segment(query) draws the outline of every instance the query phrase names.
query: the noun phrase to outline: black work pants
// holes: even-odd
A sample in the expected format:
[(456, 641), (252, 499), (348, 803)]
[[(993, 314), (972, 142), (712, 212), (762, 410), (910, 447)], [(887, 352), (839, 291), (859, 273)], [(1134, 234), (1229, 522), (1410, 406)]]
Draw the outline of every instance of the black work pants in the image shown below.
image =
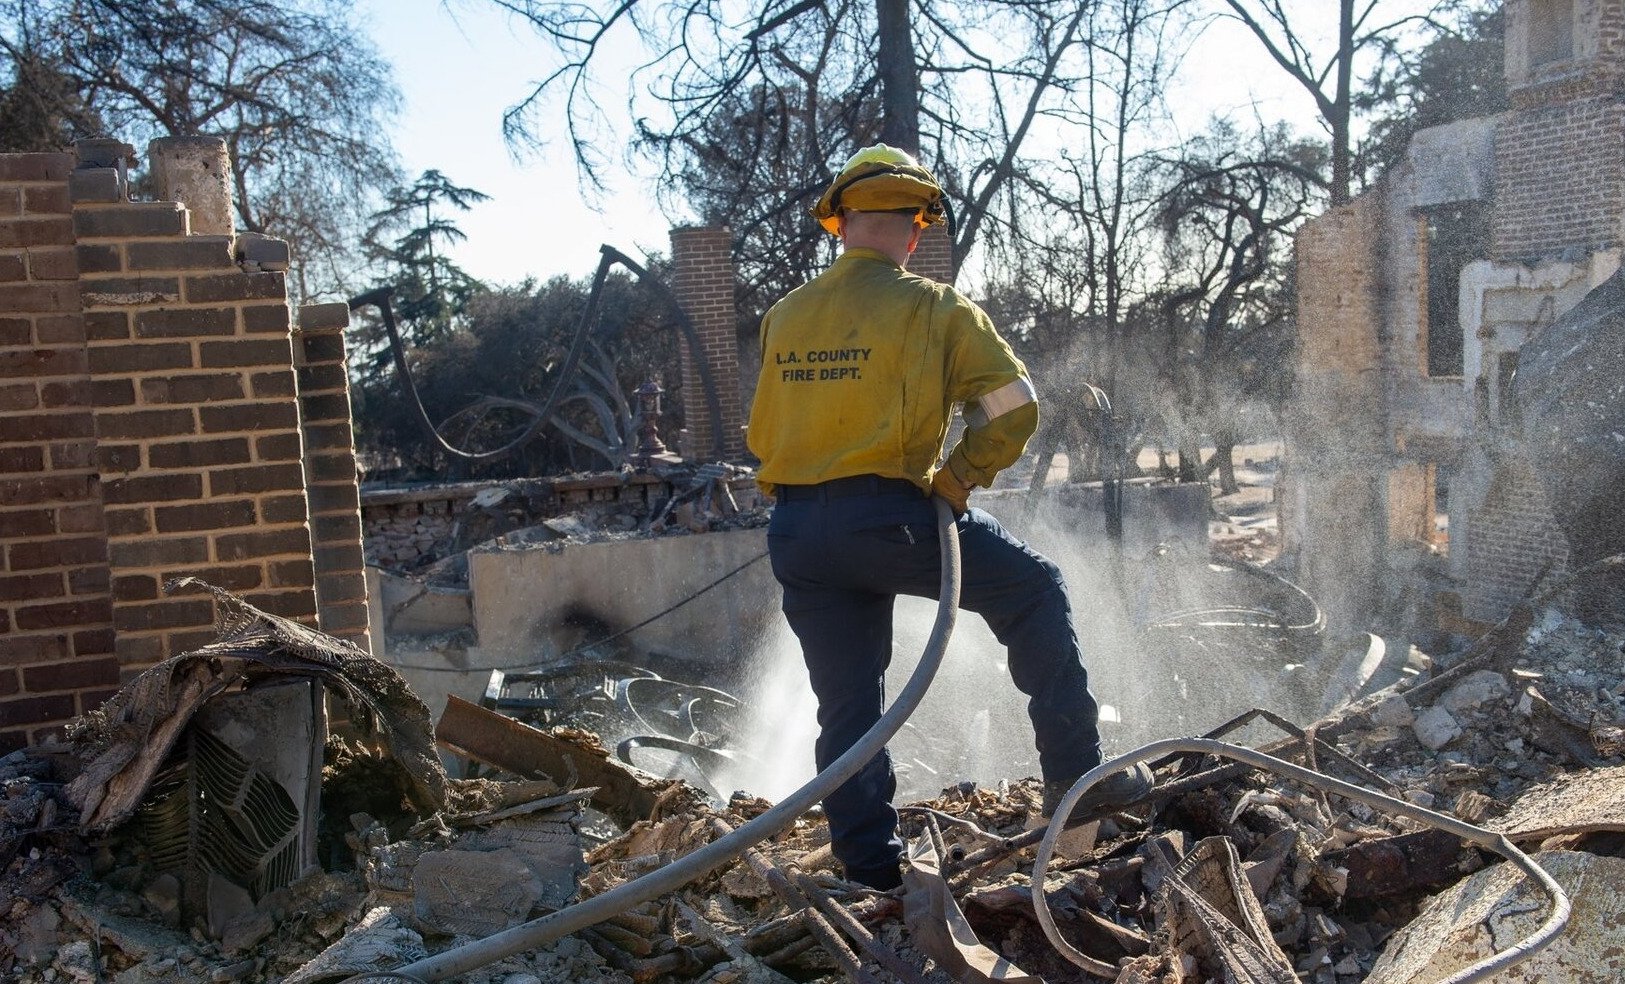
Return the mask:
[[(817, 485), (780, 488), (768, 533), (773, 572), (783, 588), (783, 610), (801, 645), (818, 706), (817, 768), (821, 771), (864, 736), (884, 712), (884, 674), (891, 658), (893, 606), (898, 593), (937, 599), (940, 586), (940, 554), (933, 502), (907, 481), (860, 476)], [(961, 608), (981, 615), (1007, 651), (1013, 682), (1026, 697), (1044, 779), (1069, 782), (1099, 763), (1098, 707), (1088, 688), (1066, 588), (1056, 565), (1009, 535), (989, 514), (973, 508), (956, 521), (962, 559)], [(835, 855), (850, 872), (877, 871), (896, 864), (903, 849), (891, 800), (897, 788), (888, 754), (883, 751), (824, 801)]]

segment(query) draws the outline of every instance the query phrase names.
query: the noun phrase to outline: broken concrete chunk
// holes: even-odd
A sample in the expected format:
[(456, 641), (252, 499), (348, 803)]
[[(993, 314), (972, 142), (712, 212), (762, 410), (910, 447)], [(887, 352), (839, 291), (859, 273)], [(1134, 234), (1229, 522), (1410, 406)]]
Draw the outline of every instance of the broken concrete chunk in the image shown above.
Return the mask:
[(1477, 708), (1491, 700), (1508, 696), (1512, 692), (1505, 675), (1489, 670), (1479, 670), (1469, 674), (1440, 697), (1437, 705), (1454, 714)]
[(1436, 751), (1444, 747), (1464, 732), (1450, 712), (1441, 706), (1435, 705), (1424, 710), (1412, 725), (1412, 729), (1418, 740), (1424, 747)]
[(449, 935), (461, 934), (482, 937), (521, 924), (546, 894), (546, 887), (517, 852), (503, 849), (489, 852), (455, 850), (428, 852), (421, 856), (413, 873), (414, 915), (425, 926)]
[(1403, 696), (1395, 692), (1389, 692), (1369, 711), (1369, 720), (1374, 726), (1399, 728), (1408, 727), (1415, 721), (1415, 713)]
[[(1431, 899), (1416, 919), (1394, 936), (1366, 980), (1366, 984), (1392, 984), (1441, 980), (1479, 960), (1507, 950), (1532, 934), (1549, 916), (1551, 903), (1543, 890), (1514, 865), (1498, 863)], [(1572, 913), (1566, 930), (1546, 948), (1494, 977), (1501, 984), (1532, 984), (1561, 981), (1565, 984), (1615, 984), (1625, 978), (1625, 924), (1618, 915), (1625, 910), (1625, 859), (1570, 852), (1537, 853), (1532, 859), (1551, 875), (1571, 897)]]

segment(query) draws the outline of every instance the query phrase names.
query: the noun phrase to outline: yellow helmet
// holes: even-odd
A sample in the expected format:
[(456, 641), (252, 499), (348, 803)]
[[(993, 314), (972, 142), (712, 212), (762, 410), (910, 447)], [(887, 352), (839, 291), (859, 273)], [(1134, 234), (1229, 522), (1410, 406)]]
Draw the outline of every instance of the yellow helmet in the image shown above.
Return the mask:
[(833, 235), (839, 232), (838, 217), (842, 210), (902, 212), (915, 211), (915, 223), (921, 227), (944, 221), (943, 191), (933, 175), (905, 151), (881, 143), (860, 150), (849, 159), (812, 210), (812, 214), (822, 227)]

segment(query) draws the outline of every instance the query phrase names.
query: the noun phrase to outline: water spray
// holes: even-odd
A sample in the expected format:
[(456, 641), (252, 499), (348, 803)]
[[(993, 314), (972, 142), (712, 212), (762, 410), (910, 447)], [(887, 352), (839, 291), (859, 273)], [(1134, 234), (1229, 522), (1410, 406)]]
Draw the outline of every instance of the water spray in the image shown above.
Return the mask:
[(384, 975), (366, 974), (350, 977), (345, 984), (362, 984), (370, 980), (408, 981), (429, 984), (463, 974), (500, 959), (547, 944), (674, 891), (740, 856), (749, 848), (780, 833), (867, 764), (906, 722), (925, 694), (941, 662), (958, 612), (961, 578), (959, 545), (952, 510), (941, 498), (934, 498), (941, 555), (941, 575), (936, 622), (916, 670), (878, 722), (851, 748), (809, 782), (757, 818), (668, 865), (599, 895), (526, 923), (396, 969)]

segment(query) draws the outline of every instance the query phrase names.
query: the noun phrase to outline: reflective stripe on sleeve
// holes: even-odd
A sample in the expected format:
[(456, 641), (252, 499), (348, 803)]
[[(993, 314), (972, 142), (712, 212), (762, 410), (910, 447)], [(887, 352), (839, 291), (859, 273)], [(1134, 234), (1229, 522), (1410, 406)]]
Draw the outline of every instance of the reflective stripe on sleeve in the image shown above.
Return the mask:
[(1020, 377), (1010, 383), (978, 398), (974, 405), (966, 405), (964, 417), (968, 426), (975, 428), (983, 427), (993, 420), (1025, 405), (1036, 401), (1036, 393), (1030, 381), (1024, 377)]

